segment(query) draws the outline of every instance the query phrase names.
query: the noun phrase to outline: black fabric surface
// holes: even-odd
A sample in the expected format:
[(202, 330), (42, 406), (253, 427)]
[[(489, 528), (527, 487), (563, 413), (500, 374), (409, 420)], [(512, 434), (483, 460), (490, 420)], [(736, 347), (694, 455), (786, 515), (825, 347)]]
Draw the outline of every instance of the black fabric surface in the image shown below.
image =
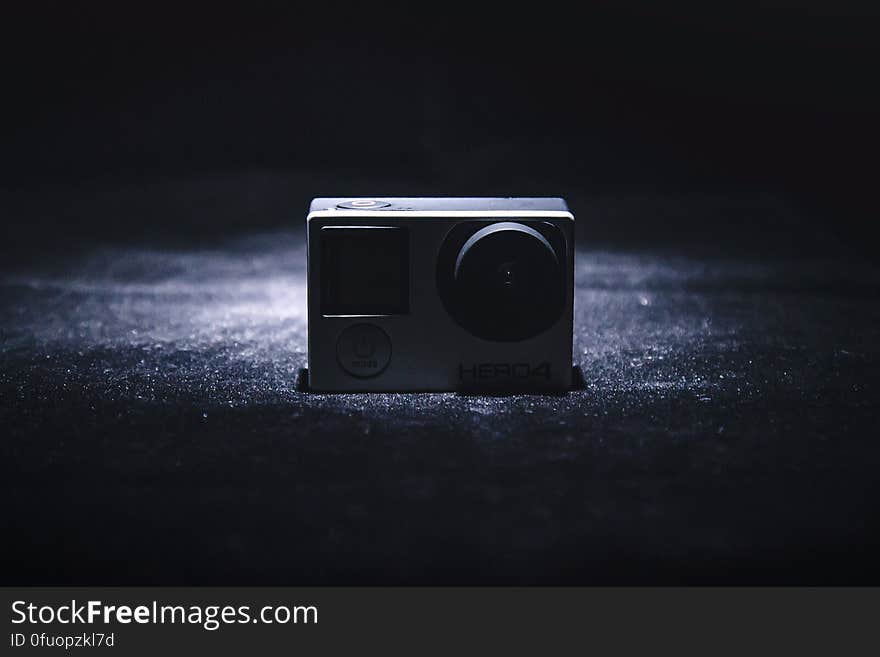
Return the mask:
[[(304, 206), (286, 203), (280, 185), (233, 179), (108, 192), (53, 191), (54, 217), (101, 215), (104, 239), (71, 230), (60, 244), (38, 219), (22, 228), (32, 249), (10, 254), (0, 284), (0, 454), (4, 480), (3, 581), (8, 584), (71, 583), (83, 584), (586, 583), (878, 583), (878, 420), (880, 271), (864, 261), (814, 249), (787, 249), (774, 200), (732, 196), (719, 200), (575, 199), (579, 236), (574, 354), (585, 384), (568, 395), (489, 397), (450, 394), (318, 395), (297, 388), (306, 357)], [(113, 217), (155, 213), (144, 199), (201, 221), (179, 227), (176, 243), (156, 241), (149, 231), (113, 242)], [(700, 249), (613, 239), (634, 212), (641, 227), (674, 223), (679, 235), (720, 231)], [(763, 223), (776, 251), (770, 258), (761, 244), (727, 245), (723, 226)], [(233, 213), (240, 207), (251, 211), (234, 230), (211, 231), (210, 216)], [(259, 219), (267, 205), (290, 216), (287, 228)], [(35, 207), (9, 198), (10, 208)]]

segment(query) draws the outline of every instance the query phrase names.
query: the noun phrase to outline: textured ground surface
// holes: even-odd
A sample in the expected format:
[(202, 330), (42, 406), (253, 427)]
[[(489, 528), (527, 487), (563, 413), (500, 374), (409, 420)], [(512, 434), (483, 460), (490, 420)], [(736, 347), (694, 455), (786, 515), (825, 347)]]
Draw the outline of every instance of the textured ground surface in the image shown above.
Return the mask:
[(586, 388), (563, 396), (317, 395), (296, 391), (297, 376), (306, 361), (304, 244), (299, 231), (261, 232), (200, 248), (102, 247), (51, 263), (16, 266), (0, 279), (0, 453), (4, 485), (3, 578), (6, 583), (483, 583), (880, 582), (879, 549), (880, 272), (867, 266), (810, 257), (771, 260), (685, 257), (581, 249), (578, 254), (575, 359), (584, 372)]

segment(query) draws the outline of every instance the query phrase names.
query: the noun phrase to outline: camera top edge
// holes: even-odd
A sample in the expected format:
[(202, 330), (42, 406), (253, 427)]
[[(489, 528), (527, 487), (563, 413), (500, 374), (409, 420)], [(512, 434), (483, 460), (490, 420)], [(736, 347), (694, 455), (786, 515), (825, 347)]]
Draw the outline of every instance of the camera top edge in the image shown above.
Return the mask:
[(309, 209), (309, 214), (320, 212), (352, 211), (455, 212), (531, 212), (566, 213), (570, 215), (570, 211), (564, 199), (557, 197), (317, 197), (312, 200)]

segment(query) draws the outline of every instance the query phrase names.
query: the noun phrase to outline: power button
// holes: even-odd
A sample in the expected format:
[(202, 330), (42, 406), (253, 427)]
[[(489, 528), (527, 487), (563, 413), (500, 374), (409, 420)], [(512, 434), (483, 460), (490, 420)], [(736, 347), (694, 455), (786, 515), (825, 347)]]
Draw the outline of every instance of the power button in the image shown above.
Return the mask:
[(391, 341), (385, 332), (377, 326), (366, 323), (353, 325), (343, 330), (338, 339), (336, 344), (338, 362), (343, 369), (351, 375), (360, 378), (369, 378), (379, 375), (387, 366), (391, 357)]

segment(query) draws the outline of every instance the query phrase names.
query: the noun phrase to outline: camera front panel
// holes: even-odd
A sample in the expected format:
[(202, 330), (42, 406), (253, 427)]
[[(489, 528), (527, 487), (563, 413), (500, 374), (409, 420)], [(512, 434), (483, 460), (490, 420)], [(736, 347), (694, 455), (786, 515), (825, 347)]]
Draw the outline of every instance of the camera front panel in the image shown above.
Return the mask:
[(330, 208), (313, 210), (308, 217), (308, 333), (309, 387), (315, 391), (421, 391), (520, 392), (563, 391), (571, 387), (573, 300), (573, 224), (568, 210), (523, 208), (493, 209), (463, 208), (459, 199), (435, 199), (433, 204), (401, 202), (405, 199), (382, 199), (383, 206), (367, 209), (344, 205), (356, 201), (337, 200)]

